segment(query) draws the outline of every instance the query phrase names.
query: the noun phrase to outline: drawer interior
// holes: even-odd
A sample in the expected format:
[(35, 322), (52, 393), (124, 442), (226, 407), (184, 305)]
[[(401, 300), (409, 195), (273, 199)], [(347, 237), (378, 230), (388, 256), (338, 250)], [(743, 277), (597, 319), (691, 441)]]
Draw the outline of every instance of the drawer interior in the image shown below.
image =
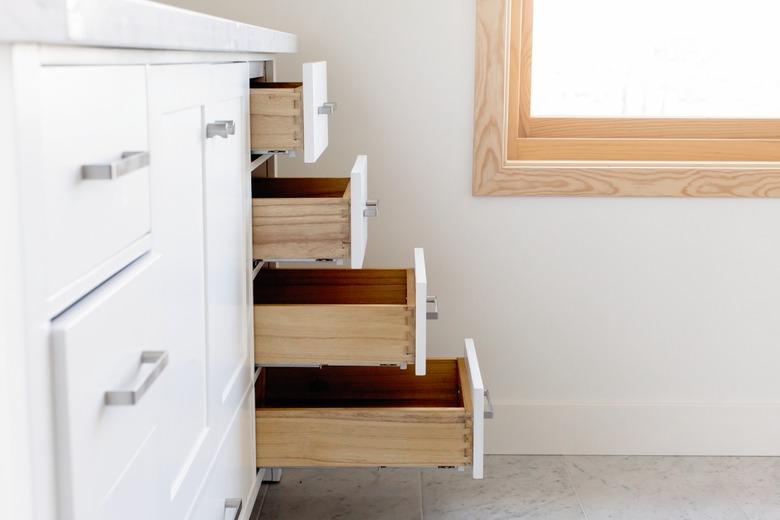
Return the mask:
[(263, 78), (254, 78), (250, 80), (250, 89), (293, 89), (298, 88), (303, 86), (303, 82), (267, 82), (263, 81)]
[(362, 269), (358, 270), (336, 269), (267, 269), (254, 280), (254, 301), (255, 305), (268, 304), (354, 304), (414, 305), (414, 271), (410, 269)]
[(351, 367), (329, 366), (320, 368), (284, 367), (272, 367), (263, 369), (256, 385), (256, 408), (261, 409), (300, 408), (407, 408), (464, 408), (464, 403), (457, 359), (433, 359), (427, 361), (427, 372), (425, 376), (416, 376), (413, 369), (400, 370), (396, 367)]
[(348, 192), (350, 178), (252, 178), (252, 198), (343, 198)]

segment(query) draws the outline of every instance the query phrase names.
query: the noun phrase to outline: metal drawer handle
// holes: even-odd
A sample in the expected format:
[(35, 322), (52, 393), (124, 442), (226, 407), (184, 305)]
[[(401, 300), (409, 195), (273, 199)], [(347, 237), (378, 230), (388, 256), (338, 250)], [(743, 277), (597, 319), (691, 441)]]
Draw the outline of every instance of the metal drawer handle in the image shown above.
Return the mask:
[(337, 107), (337, 103), (333, 102), (326, 102), (318, 108), (318, 114), (323, 115), (332, 115), (335, 111)]
[(490, 397), (489, 389), (485, 389), (484, 392), (485, 403), (484, 414), (484, 418), (488, 419), (492, 419), (494, 416), (494, 409), (492, 401)]
[(206, 124), (206, 137), (208, 138), (219, 137), (226, 138), (231, 135), (234, 135), (236, 130), (234, 121), (230, 120), (218, 120), (213, 123)]
[(438, 300), (436, 296), (426, 296), (426, 304), (433, 304), (433, 311), (427, 311), (426, 316), (427, 320), (438, 320), (439, 315), (438, 306)]
[(82, 179), (97, 180), (112, 180), (118, 177), (145, 167), (150, 164), (150, 154), (146, 151), (129, 151), (121, 153), (121, 159), (107, 164), (99, 164), (83, 165), (81, 171)]
[(242, 499), (240, 498), (225, 499), (224, 512), (224, 520), (238, 520), (240, 516), (242, 509)]
[(141, 364), (151, 364), (153, 365), (151, 370), (141, 383), (131, 390), (125, 390), (107, 391), (104, 398), (105, 404), (110, 406), (117, 405), (133, 405), (137, 404), (146, 392), (155, 381), (168, 363), (169, 355), (167, 351), (143, 351), (141, 354)]
[(363, 211), (363, 217), (378, 217), (379, 213), (379, 200), (367, 200), (365, 209)]

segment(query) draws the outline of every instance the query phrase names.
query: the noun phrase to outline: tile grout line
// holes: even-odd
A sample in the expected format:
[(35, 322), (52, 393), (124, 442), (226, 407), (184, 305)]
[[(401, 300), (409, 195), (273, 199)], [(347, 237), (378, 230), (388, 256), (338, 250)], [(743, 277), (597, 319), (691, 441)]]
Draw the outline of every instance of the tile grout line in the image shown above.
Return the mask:
[(567, 456), (563, 455), (561, 457), (563, 462), (564, 470), (567, 480), (573, 491), (576, 499), (579, 506), (584, 519), (589, 520), (588, 517), (578, 493), (577, 488), (571, 475), (569, 469), (567, 460)]
[(419, 504), (420, 516), (420, 520), (424, 520), (423, 497), (423, 471), (420, 469), (418, 472), (419, 477), (418, 482), (419, 480)]

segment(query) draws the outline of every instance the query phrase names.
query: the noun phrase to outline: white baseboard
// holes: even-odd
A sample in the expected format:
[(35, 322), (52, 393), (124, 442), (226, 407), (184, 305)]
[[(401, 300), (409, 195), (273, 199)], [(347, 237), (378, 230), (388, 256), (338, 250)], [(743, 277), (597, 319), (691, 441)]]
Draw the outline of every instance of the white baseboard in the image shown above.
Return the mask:
[(586, 403), (532, 404), (495, 404), (495, 418), (486, 422), (486, 452), (492, 454), (573, 454), (632, 455), (707, 455), (780, 456), (780, 403), (690, 404), (683, 403), (653, 404), (590, 404)]

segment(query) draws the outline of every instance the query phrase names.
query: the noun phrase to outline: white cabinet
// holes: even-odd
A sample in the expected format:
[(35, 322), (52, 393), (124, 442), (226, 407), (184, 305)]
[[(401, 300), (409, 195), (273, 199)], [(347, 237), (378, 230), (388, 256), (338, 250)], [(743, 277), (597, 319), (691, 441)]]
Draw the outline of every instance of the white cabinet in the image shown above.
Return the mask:
[[(5, 304), (12, 312), (2, 312), (0, 387), (14, 389), (10, 399), (0, 398), (16, 452), (0, 464), (18, 485), (6, 488), (15, 496), (0, 508), (12, 517), (47, 520), (224, 518), (213, 514), (215, 504), (235, 497), (246, 501), (255, 486), (255, 450), (252, 387), (251, 248), (248, 95), (250, 77), (262, 80), (275, 53), (296, 51), (296, 36), (145, 2), (71, 2), (59, 17), (44, 20), (21, 41), (0, 21), (0, 194), (4, 218), (0, 220)], [(9, 9), (12, 21), (24, 2)]]
[[(144, 201), (140, 232), (151, 231), (151, 251), (52, 322), (52, 340), (57, 386), (57, 420), (62, 489), (59, 506), (66, 518), (184, 518), (199, 511), (193, 504), (214, 504), (200, 497), (207, 481), (220, 483), (207, 488), (246, 499), (254, 479), (254, 427), (251, 398), (253, 358), (251, 335), (250, 266), (250, 178), (248, 170), (248, 64), (204, 64), (106, 68), (108, 78), (98, 74), (103, 86), (113, 77), (135, 85), (126, 70), (141, 74), (141, 107), (135, 106), (125, 129), (120, 118), (115, 126), (129, 132), (140, 127), (143, 141), (130, 143), (150, 151), (150, 167), (117, 180), (136, 178), (143, 186), (129, 190), (111, 180), (99, 181), (79, 208), (58, 207), (72, 225), (75, 212), (81, 219), (74, 250), (60, 246), (73, 271), (89, 267), (96, 247), (116, 249), (120, 237), (102, 238), (118, 220), (138, 216), (114, 200), (112, 186), (132, 203)], [(154, 362), (145, 351), (165, 351), (167, 364), (153, 390), (136, 406), (110, 406), (102, 401), (106, 389), (135, 385), (153, 370)], [(86, 71), (86, 80), (93, 77), (91, 69), (62, 67), (57, 76), (72, 82)], [(97, 139), (116, 145), (115, 131)], [(121, 99), (101, 91), (95, 104), (104, 98)], [(95, 221), (84, 218), (88, 209), (96, 212)], [(127, 226), (119, 226), (115, 235), (126, 235)], [(108, 160), (105, 152), (94, 160)]]

